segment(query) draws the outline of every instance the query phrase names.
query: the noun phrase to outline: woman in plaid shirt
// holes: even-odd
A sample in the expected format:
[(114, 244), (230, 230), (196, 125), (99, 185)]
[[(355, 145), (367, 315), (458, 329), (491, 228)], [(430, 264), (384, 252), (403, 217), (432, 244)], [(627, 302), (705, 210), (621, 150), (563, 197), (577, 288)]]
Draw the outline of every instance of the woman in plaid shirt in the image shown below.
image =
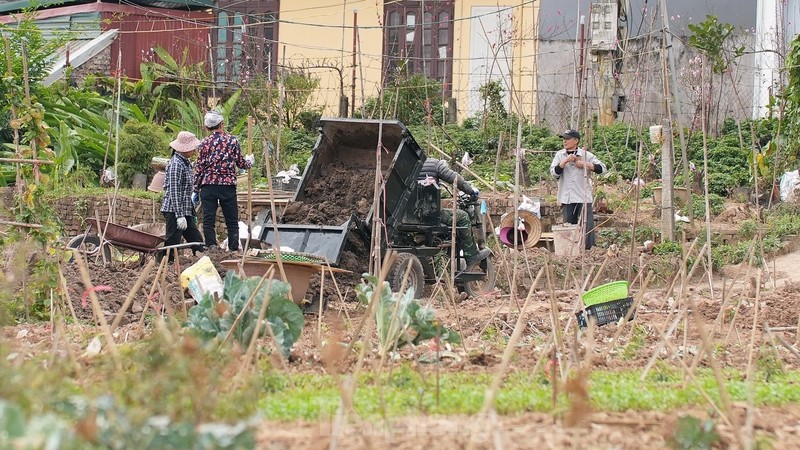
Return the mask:
[[(180, 243), (182, 236), (189, 242), (203, 242), (203, 237), (198, 229), (192, 197), (193, 183), (193, 171), (190, 159), (194, 154), (200, 142), (194, 134), (186, 131), (181, 131), (175, 140), (170, 143), (173, 152), (166, 168), (166, 175), (164, 183), (164, 197), (161, 210), (164, 216), (166, 225), (166, 233), (165, 246), (175, 245)], [(202, 251), (203, 245), (192, 246), (193, 252)], [(174, 258), (174, 252), (170, 252), (168, 261), (172, 262)], [(164, 257), (162, 252), (159, 257)]]

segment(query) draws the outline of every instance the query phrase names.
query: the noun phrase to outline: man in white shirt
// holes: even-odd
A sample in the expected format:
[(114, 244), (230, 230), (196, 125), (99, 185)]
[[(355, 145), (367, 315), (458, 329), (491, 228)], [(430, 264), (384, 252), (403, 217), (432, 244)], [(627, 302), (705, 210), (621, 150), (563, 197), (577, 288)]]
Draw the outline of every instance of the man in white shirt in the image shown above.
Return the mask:
[(556, 153), (550, 167), (550, 172), (558, 181), (558, 201), (562, 206), (562, 216), (565, 223), (576, 224), (581, 223), (585, 234), (585, 248), (589, 249), (595, 245), (593, 210), (592, 205), (593, 198), (591, 173), (601, 174), (607, 170), (605, 165), (594, 154), (579, 147), (580, 133), (575, 130), (568, 130), (562, 134), (564, 148)]

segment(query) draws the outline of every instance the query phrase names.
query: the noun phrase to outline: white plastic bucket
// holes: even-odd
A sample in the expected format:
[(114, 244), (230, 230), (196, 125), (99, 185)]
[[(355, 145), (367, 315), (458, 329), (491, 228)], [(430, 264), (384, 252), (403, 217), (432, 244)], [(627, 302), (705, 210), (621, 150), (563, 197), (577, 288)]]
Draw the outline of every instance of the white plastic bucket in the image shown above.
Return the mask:
[(567, 257), (575, 256), (579, 254), (582, 241), (580, 229), (579, 225), (567, 224), (561, 225), (553, 225), (552, 230), (554, 250), (555, 255)]

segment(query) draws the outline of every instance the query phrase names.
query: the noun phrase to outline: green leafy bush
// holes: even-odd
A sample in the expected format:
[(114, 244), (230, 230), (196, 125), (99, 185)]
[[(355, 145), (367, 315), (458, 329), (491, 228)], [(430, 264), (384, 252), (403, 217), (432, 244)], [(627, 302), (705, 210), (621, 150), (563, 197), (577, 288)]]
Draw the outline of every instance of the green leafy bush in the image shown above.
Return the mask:
[[(218, 302), (210, 295), (205, 295), (198, 304), (190, 309), (187, 327), (195, 332), (201, 339), (222, 341), (232, 329), (232, 339), (245, 346), (249, 344), (256, 330), (259, 314), (264, 300), (269, 302), (264, 320), (260, 325), (258, 338), (265, 334), (267, 325), (271, 328), (278, 347), (288, 356), (293, 345), (298, 340), (304, 324), (302, 310), (289, 299), (290, 284), (275, 280), (264, 281), (259, 288), (260, 277), (241, 278), (233, 271), (229, 271), (225, 277), (222, 298)], [(252, 296), (253, 302), (247, 304)], [(237, 324), (236, 319), (241, 315)]]
[[(68, 449), (95, 448), (146, 448), (175, 449), (198, 448), (231, 449), (252, 448), (256, 445), (252, 426), (244, 421), (234, 425), (220, 424), (202, 424), (198, 426), (190, 422), (174, 422), (163, 416), (153, 416), (144, 423), (133, 424), (127, 410), (117, 405), (110, 397), (101, 397), (90, 403), (80, 397), (57, 405), (63, 416), (50, 413), (33, 415), (27, 419), (19, 406), (0, 399), (0, 444), (5, 448), (49, 448)], [(79, 427), (75, 427), (75, 422), (81, 423)]]
[(129, 186), (134, 174), (141, 173), (148, 174), (151, 170), (150, 163), (154, 156), (170, 156), (169, 144), (170, 140), (167, 136), (162, 127), (151, 123), (144, 123), (134, 120), (129, 120), (124, 126), (120, 134), (119, 153), (119, 164), (117, 168), (117, 174), (122, 185)]
[[(638, 155), (638, 150), (640, 143), (647, 142), (643, 137), (643, 132), (623, 123), (616, 123), (610, 126), (597, 127), (594, 131), (591, 150), (599, 159), (605, 163), (609, 171), (616, 171), (626, 179), (634, 179)], [(649, 154), (649, 150), (645, 150), (645, 154)]]
[[(720, 214), (724, 209), (724, 205), (725, 199), (719, 195), (710, 193), (709, 198), (710, 215), (713, 217)], [(706, 212), (705, 205), (705, 200), (703, 196), (692, 194), (692, 203), (693, 213), (695, 217), (704, 217)]]
[(721, 444), (721, 438), (716, 430), (716, 426), (713, 421), (709, 420), (702, 421), (694, 416), (687, 415), (679, 418), (672, 433), (668, 437), (667, 442), (671, 448), (680, 450), (699, 449), (707, 449), (716, 448), (717, 444)]
[(392, 79), (384, 89), (382, 105), (380, 97), (371, 97), (366, 100), (364, 107), (366, 118), (375, 118), (396, 119), (406, 124), (424, 123), (429, 115), (435, 121), (442, 117), (442, 100), (441, 96), (442, 88), (440, 81), (427, 78), (420, 74), (408, 75), (409, 72), (402, 68), (391, 74)]
[(654, 246), (653, 253), (657, 255), (681, 254), (681, 245), (674, 241), (667, 241)]
[[(407, 344), (418, 345), (424, 341), (436, 338), (455, 344), (460, 343), (462, 338), (455, 332), (448, 330), (435, 319), (434, 311), (430, 308), (421, 306), (414, 296), (414, 288), (409, 288), (403, 293), (393, 293), (388, 282), (384, 282), (378, 299), (376, 321), (381, 353), (386, 354)], [(368, 305), (372, 299), (378, 282), (377, 278), (371, 275), (364, 274), (365, 282), (355, 287), (359, 300), (363, 303)]]

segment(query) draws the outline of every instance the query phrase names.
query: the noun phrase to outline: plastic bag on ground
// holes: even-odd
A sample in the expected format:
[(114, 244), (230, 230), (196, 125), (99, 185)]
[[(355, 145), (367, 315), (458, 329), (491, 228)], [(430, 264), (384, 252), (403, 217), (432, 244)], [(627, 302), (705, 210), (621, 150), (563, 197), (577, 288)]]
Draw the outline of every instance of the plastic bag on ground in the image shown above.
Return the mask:
[(183, 271), (180, 276), (180, 284), (183, 289), (188, 289), (195, 301), (199, 302), (205, 294), (216, 295), (221, 298), (223, 291), (223, 282), (211, 259), (207, 256), (204, 256), (194, 264)]
[(794, 170), (783, 174), (780, 180), (780, 196), (781, 200), (785, 202), (790, 200), (792, 196), (794, 186), (800, 181), (800, 174), (798, 170)]

